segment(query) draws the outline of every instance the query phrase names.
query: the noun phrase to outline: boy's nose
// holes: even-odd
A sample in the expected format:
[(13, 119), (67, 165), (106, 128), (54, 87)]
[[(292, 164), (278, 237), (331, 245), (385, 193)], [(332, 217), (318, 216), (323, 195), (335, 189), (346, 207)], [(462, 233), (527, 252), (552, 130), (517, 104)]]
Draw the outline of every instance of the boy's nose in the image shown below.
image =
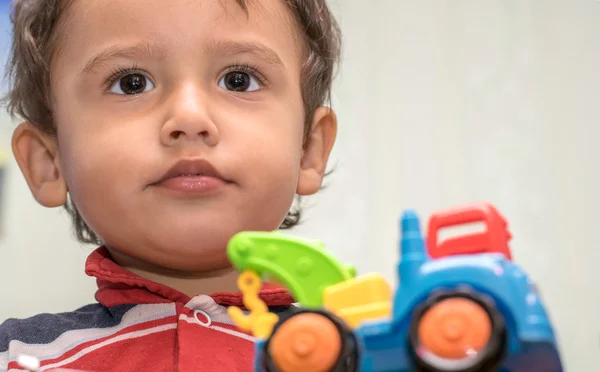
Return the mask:
[(219, 143), (220, 137), (218, 128), (211, 118), (207, 108), (208, 102), (201, 98), (199, 94), (189, 89), (181, 94), (177, 94), (171, 97), (170, 112), (165, 123), (161, 129), (161, 141), (164, 146), (176, 146), (185, 142), (193, 142), (200, 141), (209, 146), (214, 146)]

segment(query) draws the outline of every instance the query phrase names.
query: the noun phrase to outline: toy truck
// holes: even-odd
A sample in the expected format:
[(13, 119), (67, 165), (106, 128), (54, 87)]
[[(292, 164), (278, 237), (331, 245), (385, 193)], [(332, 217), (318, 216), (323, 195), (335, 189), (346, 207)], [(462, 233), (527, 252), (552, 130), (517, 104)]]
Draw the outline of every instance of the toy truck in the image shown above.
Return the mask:
[[(422, 235), (418, 215), (412, 210), (405, 211), (401, 219), (399, 286), (394, 293), (383, 277), (375, 274), (357, 276), (354, 267), (341, 264), (318, 242), (304, 240), (274, 232), (243, 232), (233, 237), (228, 247), (228, 254), (233, 264), (241, 273), (238, 281), (248, 313), (236, 308), (230, 308), (230, 314), (236, 323), (256, 336), (255, 370), (273, 372), (368, 372), (391, 371), (402, 372), (425, 371), (472, 372), (498, 371), (503, 372), (562, 372), (562, 366), (552, 326), (535, 286), (525, 272), (513, 262), (508, 243), (511, 237), (505, 220), (491, 204), (478, 203), (439, 212), (430, 217), (427, 238)], [(258, 298), (257, 293), (263, 280), (274, 280), (288, 288), (299, 305), (298, 310), (281, 317), (271, 313)], [(474, 222), (484, 223), (486, 230), (441, 240), (439, 234), (441, 229)]]

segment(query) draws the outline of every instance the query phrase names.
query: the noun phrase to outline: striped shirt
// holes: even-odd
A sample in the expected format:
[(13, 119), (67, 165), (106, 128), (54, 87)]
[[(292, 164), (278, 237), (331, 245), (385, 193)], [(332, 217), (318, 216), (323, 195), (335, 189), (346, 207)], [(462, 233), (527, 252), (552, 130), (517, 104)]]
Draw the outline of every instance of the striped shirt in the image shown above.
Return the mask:
[[(71, 312), (56, 314), (42, 314), (26, 319), (9, 319), (0, 325), (0, 372), (25, 370), (16, 363), (20, 355), (34, 356), (39, 360), (43, 371), (64, 368), (98, 372), (105, 371), (166, 371), (252, 371), (254, 345), (253, 337), (235, 327), (227, 314), (227, 306), (243, 306), (241, 293), (220, 293), (190, 297), (168, 287), (139, 277), (119, 266), (112, 260), (106, 248), (102, 247), (91, 253), (86, 262), (86, 273), (97, 279), (98, 289), (95, 296), (98, 303), (88, 305)], [(293, 299), (285, 289), (266, 284), (259, 295), (274, 312), (293, 311)]]

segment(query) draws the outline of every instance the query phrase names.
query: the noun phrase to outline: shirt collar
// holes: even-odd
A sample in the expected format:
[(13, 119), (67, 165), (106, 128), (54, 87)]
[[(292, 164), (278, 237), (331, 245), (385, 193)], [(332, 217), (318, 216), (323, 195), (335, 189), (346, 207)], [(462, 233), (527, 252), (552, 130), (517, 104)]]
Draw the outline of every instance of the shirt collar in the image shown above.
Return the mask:
[[(148, 280), (134, 274), (117, 264), (112, 258), (106, 247), (100, 247), (90, 254), (87, 259), (85, 268), (86, 274), (96, 278), (98, 288), (95, 295), (97, 301), (107, 307), (111, 307), (123, 304), (143, 304), (175, 302), (185, 304), (192, 299), (187, 295), (167, 286)], [(259, 293), (259, 297), (269, 306), (290, 306), (295, 300), (286, 289), (269, 283), (264, 283), (263, 288)], [(219, 304), (225, 306), (236, 306), (243, 307), (242, 296), (241, 292), (222, 292), (209, 295)]]

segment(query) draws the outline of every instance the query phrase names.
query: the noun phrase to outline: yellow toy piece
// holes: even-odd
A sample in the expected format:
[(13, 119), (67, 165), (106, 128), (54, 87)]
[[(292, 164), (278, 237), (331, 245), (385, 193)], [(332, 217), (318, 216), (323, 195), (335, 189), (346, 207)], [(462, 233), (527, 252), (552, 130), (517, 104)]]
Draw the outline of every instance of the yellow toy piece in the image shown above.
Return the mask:
[(236, 325), (241, 329), (251, 333), (254, 336), (258, 338), (265, 338), (269, 337), (275, 324), (278, 322), (279, 318), (276, 314), (270, 313), (267, 306), (258, 296), (262, 283), (258, 275), (254, 272), (249, 270), (241, 273), (238, 279), (237, 284), (243, 295), (243, 300), (244, 306), (251, 312), (247, 316), (240, 308), (232, 306), (228, 308), (228, 314)]
[(341, 318), (352, 328), (357, 328), (364, 320), (369, 320), (383, 318), (391, 316), (392, 306), (392, 291), (386, 280), (380, 274), (369, 274), (342, 282), (338, 284), (327, 287), (323, 294), (323, 304), (324, 308), (332, 312)]

